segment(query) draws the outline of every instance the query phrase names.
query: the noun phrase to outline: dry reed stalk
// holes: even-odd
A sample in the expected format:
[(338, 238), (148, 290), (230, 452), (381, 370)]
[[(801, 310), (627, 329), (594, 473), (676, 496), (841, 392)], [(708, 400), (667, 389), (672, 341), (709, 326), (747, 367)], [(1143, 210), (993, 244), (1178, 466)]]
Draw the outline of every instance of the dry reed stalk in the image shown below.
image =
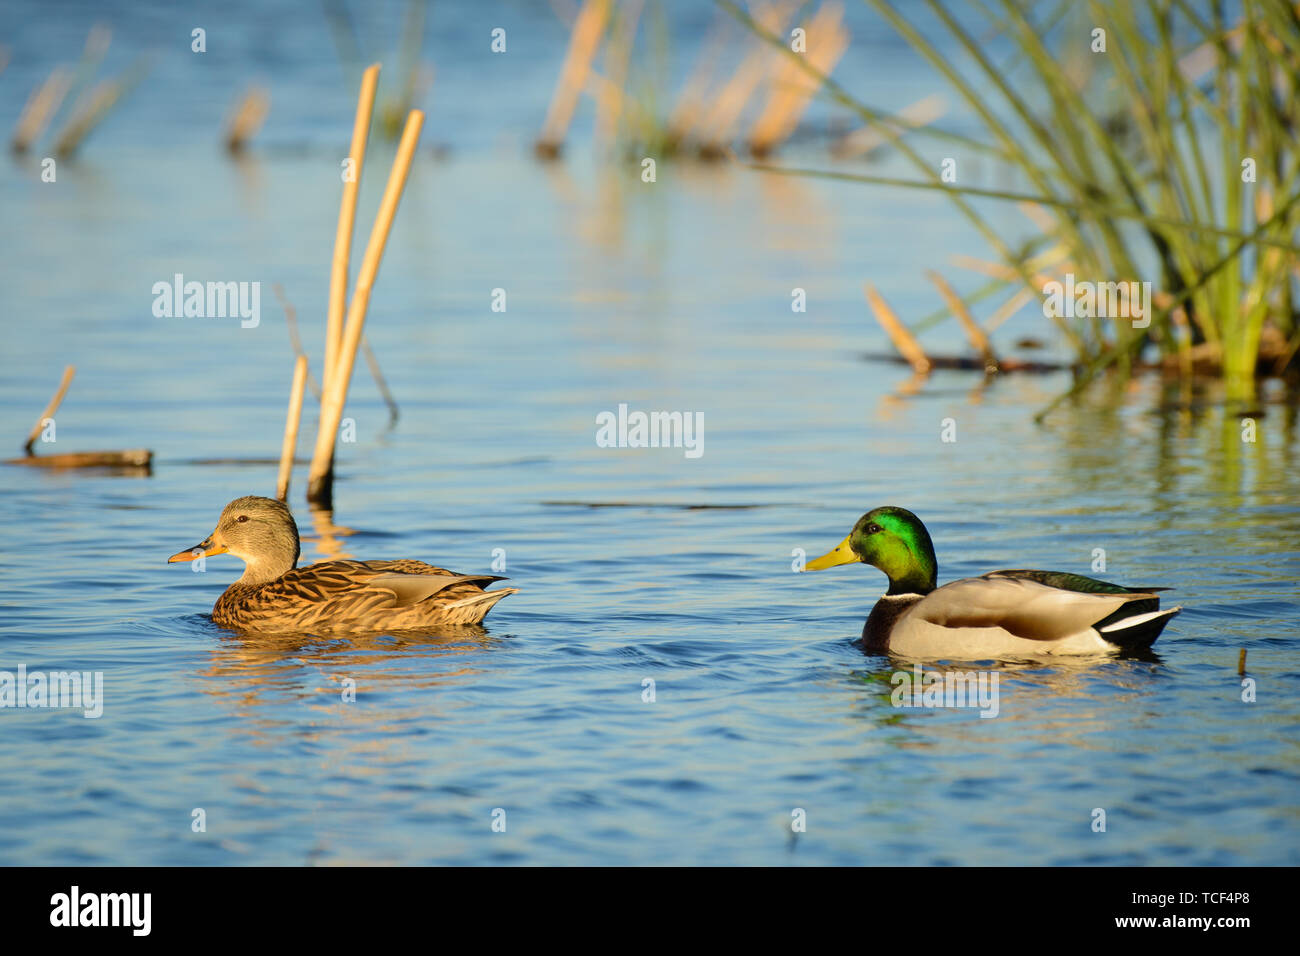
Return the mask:
[[(74, 119), (85, 119), (90, 117), (89, 109), (93, 104), (92, 92), (98, 92), (99, 88), (93, 91), (87, 89), (95, 73), (102, 62), (111, 43), (112, 31), (109, 27), (101, 23), (93, 26), (88, 33), (70, 88), (78, 92), (70, 111)], [(59, 107), (57, 102), (47, 118), (52, 120)], [(89, 126), (82, 135), (89, 131)], [(59, 96), (60, 101), (65, 97)]]
[(1057, 231), (1058, 223), (1048, 211), (1040, 203), (1026, 201), (1016, 203), (1016, 208), (1045, 235), (1052, 235)]
[(1025, 260), (1026, 267), (1033, 272), (1040, 272), (1050, 269), (1063, 278), (1066, 273), (1079, 271), (1074, 262), (1069, 258), (1071, 251), (1066, 243), (1061, 243)]
[(610, 0), (587, 0), (575, 20), (568, 49), (543, 126), (542, 132), (536, 144), (536, 153), (543, 158), (554, 158), (558, 156), (572, 118), (580, 92), (584, 88), (594, 55), (602, 37), (610, 10)]
[[(296, 356), (307, 357), (299, 335), (297, 322), (296, 309), (285, 294), (282, 286), (278, 282), (273, 284), (273, 292), (284, 310), (292, 348)], [(312, 392), (315, 399), (319, 402), (322, 396), (321, 388), (316, 382), (309, 370), (307, 376), (307, 386)]]
[(703, 113), (706, 106), (705, 95), (718, 59), (724, 49), (725, 34), (722, 30), (715, 29), (706, 45), (699, 55), (695, 66), (681, 90), (665, 125), (668, 141), (673, 147), (689, 138), (692, 130)]
[(990, 335), (1017, 311), (1035, 298), (1034, 292), (1022, 286), (994, 312), (985, 325), (985, 332)]
[(362, 76), (349, 154), (351, 177), (344, 182), (332, 261), (324, 362), (322, 370), (322, 390), (328, 391), (338, 357), (347, 305), (347, 289), (351, 247), (357, 199), (377, 88), (380, 65), (376, 63), (367, 68)]
[(607, 104), (612, 107), (615, 119), (626, 117), (629, 123), (643, 130), (653, 130), (657, 124), (657, 117), (634, 96), (629, 95), (625, 84), (619, 86), (593, 69), (588, 76), (588, 90), (592, 97), (603, 107)]
[(1234, 54), (1238, 54), (1244, 41), (1243, 24), (1239, 24), (1224, 33), (1218, 40), (1205, 43), (1180, 57), (1177, 64), (1178, 71), (1184, 80), (1190, 83), (1198, 80), (1218, 62), (1221, 48), (1226, 48)]
[[(364, 335), (361, 340), (361, 348), (375, 382), (390, 411), (390, 423), (396, 423), (400, 414), (400, 410), (388, 387), (377, 359)], [(284, 310), (292, 348), (296, 356), (302, 357), (306, 362), (306, 354), (299, 335), (296, 317), (296, 309), (284, 293), (283, 288), (279, 283), (274, 283), (273, 290)], [(306, 384), (318, 403), (322, 397), (322, 390), (309, 370)]]
[[(772, 82), (768, 102), (749, 133), (750, 152), (757, 157), (765, 156), (793, 133), (820, 84), (798, 63), (783, 57)], [(837, 2), (826, 2), (819, 8), (806, 30), (808, 65), (820, 75), (828, 76), (849, 45), (849, 33), (842, 27), (843, 6)]]
[(622, 9), (617, 28), (606, 47), (604, 62), (607, 83), (601, 84), (597, 98), (597, 112), (595, 128), (595, 138), (597, 142), (612, 145), (615, 141), (620, 120), (623, 114), (627, 80), (632, 49), (643, 6), (643, 0), (627, 0)]
[[(939, 119), (946, 111), (945, 99), (940, 94), (932, 94), (901, 109), (893, 116), (901, 130), (912, 130), (927, 126)], [(849, 132), (831, 146), (832, 155), (840, 159), (860, 158), (889, 143), (889, 139), (870, 126)]]
[(241, 152), (260, 129), (269, 113), (270, 103), (270, 93), (265, 87), (255, 86), (247, 90), (237, 105), (228, 124), (225, 141), (227, 150), (232, 153)]
[[(950, 257), (950, 262), (958, 267), (977, 272), (992, 277), (1020, 283), (1023, 278), (1020, 272), (1012, 267), (966, 255), (957, 254)], [(1037, 271), (1032, 274), (1033, 280), (1040, 288), (1050, 282), (1056, 281), (1052, 274)]]
[(432, 84), (432, 72), (423, 68), (420, 62), (428, 0), (406, 0), (406, 11), (402, 21), (396, 65), (390, 79), (395, 82), (396, 90), (379, 102), (377, 129), (385, 140), (396, 139), (409, 112), (427, 91), (427, 85), (421, 90), (427, 76), (428, 84)]
[(72, 117), (55, 138), (53, 149), (56, 156), (66, 157), (72, 155), (91, 131), (98, 126), (124, 94), (134, 87), (144, 72), (143, 60), (138, 61), (120, 77), (102, 82), (84, 99), (85, 105), (75, 109)]
[(11, 149), (18, 154), (26, 152), (43, 133), (51, 118), (58, 110), (72, 85), (73, 75), (71, 70), (61, 66), (55, 68), (43, 84), (33, 91), (21, 113), (11, 141)]
[(61, 381), (55, 393), (43, 412), (38, 418), (23, 447), (26, 455), (32, 456), (34, 444), (45, 426), (45, 422), (53, 417), (64, 398), (69, 387), (75, 375), (75, 365), (67, 365), (64, 370)]
[[(71, 89), (83, 89), (99, 66), (111, 42), (112, 30), (102, 24), (95, 24), (88, 33), (81, 58), (75, 72), (61, 66), (56, 68), (43, 86), (32, 94), (16, 126), (12, 146), (15, 152), (22, 153), (33, 145), (59, 110)], [(88, 102), (83, 92), (74, 103), (74, 114)]]
[(404, 119), (414, 103), (425, 102), (434, 83), (436, 72), (435, 66), (431, 63), (420, 63), (408, 73), (401, 92), (386, 102), (381, 102), (378, 109), (379, 116), (377, 127), (385, 140), (394, 140), (400, 133)]
[(396, 424), (400, 415), (400, 410), (388, 387), (376, 357), (366, 338), (362, 336), (360, 346), (375, 383), (389, 410), (390, 416), (390, 426)]
[(1173, 333), (1178, 337), (1178, 344), (1177, 361), (1179, 373), (1184, 382), (1189, 384), (1194, 371), (1194, 363), (1192, 353), (1192, 339), (1188, 317), (1184, 307), (1180, 305), (1172, 310), (1171, 316)]
[[(752, 41), (751, 49), (714, 101), (713, 107), (699, 123), (702, 156), (717, 158), (724, 155), (736, 121), (777, 55), (767, 44), (759, 41)], [(791, 4), (779, 3), (759, 8), (753, 18), (767, 32), (780, 34), (791, 13)]]
[(298, 355), (295, 364), (277, 480), (277, 498), (284, 502), (287, 498), (296, 448), (308, 367), (308, 363), (305, 355)]
[(376, 217), (350, 302), (343, 338), (334, 370), (330, 374), (322, 400), (319, 428), (309, 476), (308, 501), (327, 507), (332, 503), (332, 484), (335, 441), (363, 329), (370, 296), (391, 227), (413, 160), (424, 118), (423, 112), (414, 109), (409, 115)]
[(923, 375), (929, 372), (932, 364), (919, 344), (872, 285), (868, 283), (864, 285), (865, 295), (878, 323), (884, 328), (894, 346), (918, 374)]
[[(1065, 254), (1063, 246), (1059, 245), (1024, 263), (1034, 284), (1033, 294), (1045, 296), (1048, 283), (1059, 282), (1057, 277), (1041, 270), (1041, 266), (1051, 263), (1059, 275), (1078, 270), (1075, 264), (1067, 259), (1054, 260)], [(957, 266), (1020, 285), (1025, 282), (1025, 276), (1015, 268), (998, 263), (958, 254), (950, 257), (950, 261)], [(1060, 329), (1068, 335), (1068, 327), (1061, 318), (1045, 311), (1045, 315)], [(1165, 293), (1154, 292), (1152, 301), (1162, 309), (1172, 298), (1162, 298)], [(1010, 370), (1011, 366), (1007, 361), (1001, 365), (1003, 371)], [(990, 324), (986, 331), (991, 331), (995, 327)]]
[[(1279, 354), (1274, 364), (1274, 375), (1280, 375), (1287, 368), (1293, 358), (1300, 349), (1300, 329), (1297, 329), (1290, 342), (1286, 344)], [(1292, 266), (1292, 274), (1300, 279), (1300, 263)]]
[(1237, 671), (1239, 676), (1244, 676), (1247, 654), (1247, 650), (1243, 648), (1239, 650), (1238, 669)]
[(987, 336), (974, 319), (965, 303), (940, 274), (932, 270), (927, 270), (926, 275), (939, 291), (948, 307), (960, 322), (971, 344), (980, 355), (985, 367), (986, 372), (994, 372), (998, 370), (999, 362)]

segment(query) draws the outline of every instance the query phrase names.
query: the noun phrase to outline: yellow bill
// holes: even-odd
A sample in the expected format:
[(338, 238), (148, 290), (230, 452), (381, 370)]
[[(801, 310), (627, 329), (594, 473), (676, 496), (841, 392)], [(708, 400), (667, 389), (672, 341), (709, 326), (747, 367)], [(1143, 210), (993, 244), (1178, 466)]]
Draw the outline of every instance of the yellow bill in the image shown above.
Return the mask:
[(214, 545), (210, 539), (186, 550), (177, 553), (168, 558), (168, 563), (193, 561), (199, 557), (205, 557), (228, 552), (228, 548), (224, 545)]
[(850, 563), (859, 562), (860, 558), (852, 549), (850, 545), (850, 538), (846, 537), (834, 550), (805, 564), (805, 570), (809, 571), (820, 570)]

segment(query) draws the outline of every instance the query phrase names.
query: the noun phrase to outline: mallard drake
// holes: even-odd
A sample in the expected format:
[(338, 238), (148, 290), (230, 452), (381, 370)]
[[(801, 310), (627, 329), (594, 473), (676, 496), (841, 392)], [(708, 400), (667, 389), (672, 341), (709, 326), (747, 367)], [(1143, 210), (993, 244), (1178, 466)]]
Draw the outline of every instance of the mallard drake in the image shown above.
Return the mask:
[(503, 578), (490, 575), (463, 575), (411, 559), (371, 561), (335, 560), (296, 569), (300, 551), (298, 530), (291, 514), (282, 501), (248, 495), (234, 500), (223, 509), (214, 531), (200, 544), (171, 556), (168, 562), (181, 562), (228, 552), (245, 561), (245, 573), (222, 594), (212, 609), (213, 622), (236, 630), (269, 632), (308, 631), (318, 634), (420, 629), (439, 625), (478, 624), (498, 601), (519, 589), (484, 590), (485, 585)]
[(911, 657), (983, 659), (1069, 654), (1088, 654), (1149, 647), (1180, 607), (1160, 610), (1157, 592), (1168, 588), (1129, 588), (1071, 573), (1034, 570), (1002, 570), (936, 587), (937, 562), (929, 533), (918, 517), (901, 507), (878, 507), (862, 516), (847, 537), (834, 550), (806, 564), (811, 572), (857, 561), (872, 565), (887, 574), (890, 586), (871, 611), (861, 633), (865, 650), (872, 653), (892, 652)]

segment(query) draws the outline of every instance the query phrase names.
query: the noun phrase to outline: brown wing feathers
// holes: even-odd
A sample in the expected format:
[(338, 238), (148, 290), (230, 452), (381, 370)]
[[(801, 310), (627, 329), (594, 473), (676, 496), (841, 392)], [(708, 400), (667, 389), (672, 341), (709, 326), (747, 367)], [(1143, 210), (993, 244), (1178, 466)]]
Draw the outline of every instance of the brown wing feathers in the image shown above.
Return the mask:
[[(405, 559), (390, 561), (330, 561), (290, 571), (274, 581), (254, 587), (234, 585), (219, 599), (212, 615), (217, 622), (247, 629), (272, 630), (329, 624), (332, 629), (366, 627), (375, 629), (413, 627), (442, 623), (477, 623), (496, 600), (515, 589), (487, 593), (484, 586), (504, 578), (492, 575), (462, 575), (415, 560)], [(486, 603), (472, 600), (490, 593), (495, 596)]]

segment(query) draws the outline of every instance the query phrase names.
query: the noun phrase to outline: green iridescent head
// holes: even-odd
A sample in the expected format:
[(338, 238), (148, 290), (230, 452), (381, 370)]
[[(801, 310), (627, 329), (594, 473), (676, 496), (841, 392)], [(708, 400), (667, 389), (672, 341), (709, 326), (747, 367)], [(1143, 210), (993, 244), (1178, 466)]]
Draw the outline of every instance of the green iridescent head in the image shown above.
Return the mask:
[(925, 525), (911, 512), (900, 507), (886, 506), (872, 510), (860, 518), (848, 536), (832, 551), (808, 563), (804, 569), (811, 571), (857, 562), (873, 565), (888, 576), (890, 583), (889, 594), (928, 593), (936, 587), (937, 565), (931, 540)]

